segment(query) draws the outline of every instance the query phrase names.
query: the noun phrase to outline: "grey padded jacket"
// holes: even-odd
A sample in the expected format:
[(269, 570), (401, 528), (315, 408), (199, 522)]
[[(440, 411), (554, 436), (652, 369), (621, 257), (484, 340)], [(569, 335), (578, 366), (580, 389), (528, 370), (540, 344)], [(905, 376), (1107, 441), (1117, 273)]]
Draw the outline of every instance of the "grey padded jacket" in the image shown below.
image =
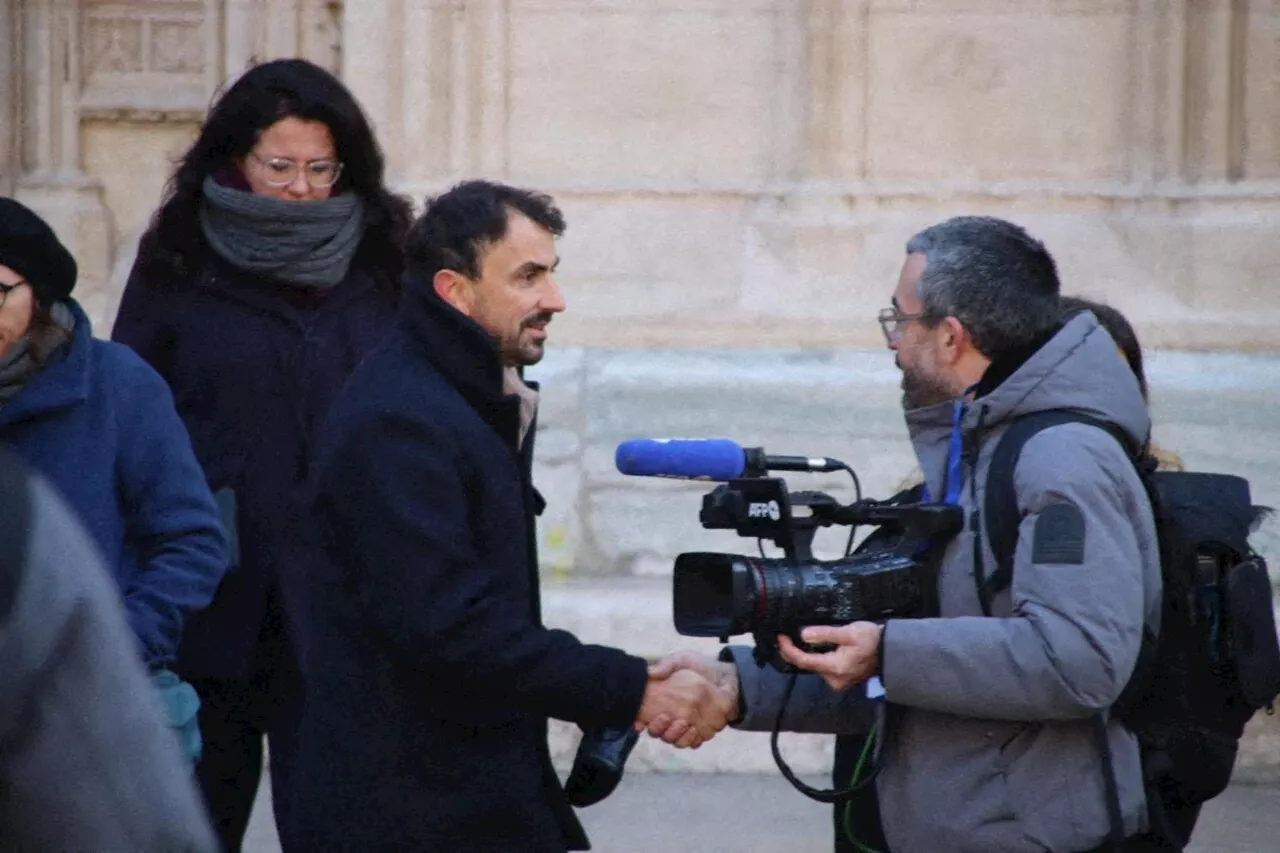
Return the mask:
[[(885, 835), (894, 853), (1074, 853), (1101, 845), (1109, 828), (1100, 755), (1091, 718), (1114, 703), (1135, 667), (1144, 622), (1159, 619), (1160, 576), (1153, 516), (1144, 490), (1127, 454), (1108, 432), (1084, 424), (1062, 424), (1037, 433), (1024, 447), (1014, 477), (1021, 518), (1013, 584), (993, 599), (991, 618), (982, 613), (974, 578), (972, 531), (967, 527), (945, 549), (938, 582), (941, 618), (890, 620), (883, 636), (882, 768), (876, 784)], [(1118, 426), (1136, 441), (1146, 441), (1150, 422), (1135, 379), (1106, 331), (1088, 313), (1076, 316), (996, 388), (968, 404), (959, 426), (965, 437), (978, 439), (974, 472), (967, 470), (959, 501), (969, 517), (982, 502), (990, 455), (1008, 423), (1022, 414), (1051, 409), (1072, 409)], [(860, 687), (837, 695), (814, 675), (802, 676), (787, 712), (786, 729), (840, 733), (864, 731), (872, 711)], [(908, 429), (931, 494), (942, 495), (954, 413), (950, 403), (907, 412)], [(765, 731), (773, 726), (786, 677), (755, 665), (745, 647), (731, 647), (739, 669), (747, 714), (738, 727)], [(1108, 732), (1127, 834), (1146, 827), (1137, 742), (1129, 732), (1112, 720)], [(1042, 548), (1037, 562), (1037, 537), (1049, 545), (1055, 524), (1037, 525), (1045, 508), (1063, 502), (1075, 507), (1083, 524), (1083, 549)], [(989, 574), (995, 563), (983, 534), (984, 569)]]

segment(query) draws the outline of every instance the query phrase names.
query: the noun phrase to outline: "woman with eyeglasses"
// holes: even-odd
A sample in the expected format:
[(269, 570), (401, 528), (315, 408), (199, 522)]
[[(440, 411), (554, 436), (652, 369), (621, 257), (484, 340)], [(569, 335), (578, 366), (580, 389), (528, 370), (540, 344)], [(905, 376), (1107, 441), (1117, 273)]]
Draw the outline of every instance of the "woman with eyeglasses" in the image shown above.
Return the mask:
[(188, 760), (194, 762), (200, 753), (196, 693), (173, 670), (186, 619), (210, 603), (227, 566), (227, 546), (214, 502), (168, 388), (156, 372), (127, 347), (93, 338), (89, 318), (71, 294), (78, 276), (77, 262), (42, 217), (12, 198), (0, 197), (0, 440), (59, 490), (92, 536), (121, 593), (136, 644)]
[(305, 549), (291, 534), (295, 503), (308, 476), (314, 435), (331, 401), (351, 370), (393, 327), (402, 261), (402, 241), (412, 218), (410, 204), (385, 187), (383, 155), (354, 96), (333, 75), (301, 59), (262, 63), (245, 72), (213, 105), (195, 142), (183, 156), (145, 236), (125, 292), (112, 337), (136, 349), (168, 382), (232, 537), (233, 563), (212, 605), (190, 623), (177, 664), (201, 697), (200, 722), (206, 745), (196, 774), (225, 850), (240, 850), (261, 775), (264, 736), (268, 742), (275, 811), (284, 814), (300, 694), (297, 661), (280, 591), (284, 572), (306, 573)]

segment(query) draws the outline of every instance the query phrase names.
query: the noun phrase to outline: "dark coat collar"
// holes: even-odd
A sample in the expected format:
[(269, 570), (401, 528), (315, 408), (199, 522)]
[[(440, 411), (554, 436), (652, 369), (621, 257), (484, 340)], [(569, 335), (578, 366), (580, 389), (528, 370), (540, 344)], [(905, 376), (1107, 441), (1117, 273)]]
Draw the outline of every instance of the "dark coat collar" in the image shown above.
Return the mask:
[(503, 385), (503, 369), (499, 349), (492, 337), (471, 319), (441, 299), (430, 284), (406, 275), (401, 306), (401, 324), (411, 339), (428, 360), (482, 418), (493, 426), (514, 449), (518, 441), (519, 417), (519, 399), (514, 395), (505, 395)]

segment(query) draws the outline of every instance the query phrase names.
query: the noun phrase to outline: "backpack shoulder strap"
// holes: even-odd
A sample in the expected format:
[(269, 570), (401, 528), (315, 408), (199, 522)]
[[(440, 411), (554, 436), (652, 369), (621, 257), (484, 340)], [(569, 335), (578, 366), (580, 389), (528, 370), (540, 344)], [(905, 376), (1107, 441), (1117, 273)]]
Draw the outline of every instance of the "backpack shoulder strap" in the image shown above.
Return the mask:
[[(1023, 447), (1030, 438), (1044, 429), (1068, 423), (1084, 423), (1104, 430), (1113, 436), (1136, 465), (1139, 454), (1127, 435), (1113, 425), (1081, 413), (1067, 410), (1048, 410), (1023, 416), (1012, 423), (998, 441), (989, 464), (982, 511), (997, 567), (990, 577), (984, 579), (980, 561), (981, 551), (975, 536), (975, 577), (984, 614), (991, 615), (990, 602), (994, 595), (1011, 584), (1020, 518), (1014, 485), (1015, 469)], [(1106, 716), (1100, 712), (1092, 720), (1102, 764), (1109, 830), (1104, 849), (1118, 853), (1123, 849), (1124, 828), (1112, 755), (1108, 738)], [(1139, 666), (1154, 652), (1154, 644), (1145, 630)], [(981, 523), (973, 529), (981, 531)]]
[(1036, 434), (1051, 427), (1071, 423), (1083, 423), (1103, 429), (1117, 439), (1129, 457), (1135, 456), (1128, 437), (1116, 427), (1091, 416), (1069, 410), (1046, 410), (1025, 415), (1013, 421), (999, 439), (988, 467), (982, 512), (982, 516), (995, 560), (995, 570), (985, 578), (980, 561), (980, 549), (975, 556), (975, 577), (984, 612), (989, 616), (992, 596), (1011, 585), (1020, 519), (1014, 484), (1014, 474), (1023, 446)]

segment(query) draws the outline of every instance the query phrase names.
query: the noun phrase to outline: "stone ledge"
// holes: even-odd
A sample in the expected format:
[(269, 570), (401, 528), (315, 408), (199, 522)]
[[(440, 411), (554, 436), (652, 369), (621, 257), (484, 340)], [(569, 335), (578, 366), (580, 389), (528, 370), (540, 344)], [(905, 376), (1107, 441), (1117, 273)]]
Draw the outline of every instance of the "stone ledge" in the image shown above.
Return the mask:
[[(623, 346), (639, 349), (672, 349), (708, 347), (749, 351), (762, 347), (783, 348), (802, 342), (807, 348), (855, 351), (874, 348), (882, 339), (881, 331), (861, 316), (832, 311), (835, 318), (811, 317), (760, 316), (739, 308), (723, 309), (712, 315), (676, 316), (672, 315), (604, 317), (587, 312), (555, 321), (556, 343), (562, 346), (601, 349)], [(1138, 310), (1111, 293), (1091, 292), (1080, 294), (1111, 303), (1136, 319), (1144, 347), (1210, 354), (1227, 351), (1244, 354), (1275, 355), (1278, 343), (1274, 331), (1280, 312), (1263, 305), (1249, 315), (1233, 315), (1221, 310), (1196, 317), (1161, 317)]]
[[(585, 642), (615, 646), (654, 661), (668, 652), (686, 648), (713, 655), (721, 646), (715, 639), (681, 637), (672, 626), (670, 581), (666, 578), (629, 578), (544, 584), (543, 613), (548, 626), (569, 630)], [(676, 750), (646, 736), (641, 739), (627, 765), (630, 772), (776, 773), (766, 733), (727, 731), (698, 750)], [(1259, 784), (1280, 782), (1280, 716), (1260, 713), (1251, 722), (1241, 743), (1234, 781)], [(799, 775), (829, 774), (835, 741), (830, 735), (783, 734), (779, 742), (784, 759)], [(553, 719), (550, 731), (551, 756), (560, 772), (568, 772), (581, 734), (576, 726)]]

